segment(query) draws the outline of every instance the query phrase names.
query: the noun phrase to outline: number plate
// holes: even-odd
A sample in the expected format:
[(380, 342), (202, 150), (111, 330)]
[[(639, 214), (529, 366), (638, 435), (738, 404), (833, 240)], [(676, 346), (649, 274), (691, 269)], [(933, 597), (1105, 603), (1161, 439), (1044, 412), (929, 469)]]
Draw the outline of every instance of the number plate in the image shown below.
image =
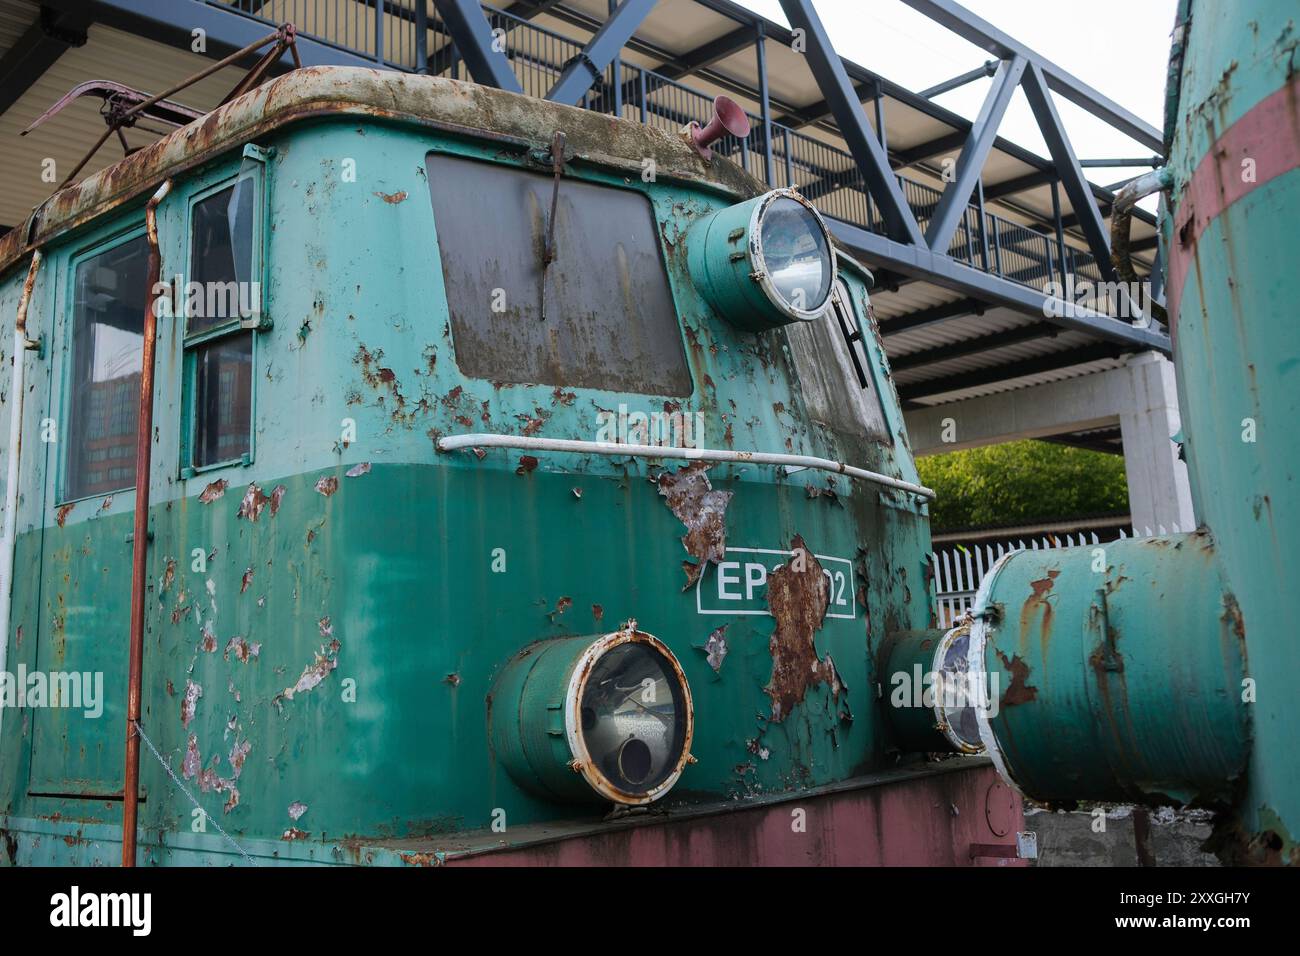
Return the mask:
[[(791, 558), (793, 552), (785, 550), (728, 547), (723, 562), (707, 569), (696, 586), (697, 612), (701, 614), (730, 615), (769, 615), (766, 598), (767, 579), (771, 571), (784, 564)], [(856, 619), (856, 608), (853, 563), (848, 559), (820, 554), (815, 554), (828, 579), (829, 593), (827, 618)]]

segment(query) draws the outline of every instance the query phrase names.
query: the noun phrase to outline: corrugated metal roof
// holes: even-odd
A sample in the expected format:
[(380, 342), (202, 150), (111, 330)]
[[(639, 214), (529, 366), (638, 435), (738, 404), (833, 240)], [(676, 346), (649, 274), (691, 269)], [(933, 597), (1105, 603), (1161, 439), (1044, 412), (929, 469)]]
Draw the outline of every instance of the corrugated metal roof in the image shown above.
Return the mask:
[(982, 316), (972, 313), (946, 320), (941, 324), (917, 329), (886, 337), (886, 344), (890, 358), (901, 358), (924, 350), (976, 339), (997, 332), (1032, 325), (1036, 322), (1022, 313), (1006, 308), (988, 308)]
[(929, 406), (946, 404), (966, 399), (1018, 390), (1032, 386), (1070, 379), (1125, 366), (1125, 359), (1103, 359), (1072, 366), (1068, 368), (1044, 372), (1003, 380), (993, 384), (957, 390), (914, 400), (920, 405)]
[(894, 372), (896, 384), (902, 385), (954, 377), (1010, 362), (1066, 352), (1093, 341), (1092, 337), (1082, 333), (1070, 331), (1060, 333), (1053, 337), (1044, 337), (995, 349), (987, 350), (970, 355), (931, 363), (919, 368)]

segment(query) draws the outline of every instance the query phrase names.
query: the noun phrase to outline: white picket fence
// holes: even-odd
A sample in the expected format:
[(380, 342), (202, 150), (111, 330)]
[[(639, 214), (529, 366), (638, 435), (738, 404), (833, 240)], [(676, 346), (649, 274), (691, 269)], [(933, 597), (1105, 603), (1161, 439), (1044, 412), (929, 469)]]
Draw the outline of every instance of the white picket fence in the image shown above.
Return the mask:
[[(984, 545), (948, 545), (930, 555), (934, 569), (933, 584), (939, 627), (950, 627), (971, 609), (981, 581), (997, 560), (1007, 553), (1024, 550), (1047, 550), (1101, 543), (1097, 535), (1093, 532), (1070, 535), (1049, 535), (1042, 538)], [(1145, 528), (1129, 534), (1120, 528), (1120, 539), (1131, 537), (1139, 538), (1180, 532), (1177, 526), (1169, 530), (1162, 526), (1157, 529)]]

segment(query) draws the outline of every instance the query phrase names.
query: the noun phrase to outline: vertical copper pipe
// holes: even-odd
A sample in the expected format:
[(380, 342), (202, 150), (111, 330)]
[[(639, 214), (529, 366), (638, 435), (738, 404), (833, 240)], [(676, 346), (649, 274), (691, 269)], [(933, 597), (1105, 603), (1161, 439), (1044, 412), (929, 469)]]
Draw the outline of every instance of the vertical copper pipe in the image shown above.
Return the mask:
[(156, 224), (156, 208), (171, 190), (172, 182), (168, 178), (146, 204), (146, 221), (149, 255), (147, 270), (135, 472), (136, 492), (134, 522), (127, 714), (122, 847), (122, 867), (135, 867), (139, 772), (139, 741), (137, 726), (141, 713), (141, 696), (149, 509), (157, 316), (154, 290), (160, 279), (161, 265)]

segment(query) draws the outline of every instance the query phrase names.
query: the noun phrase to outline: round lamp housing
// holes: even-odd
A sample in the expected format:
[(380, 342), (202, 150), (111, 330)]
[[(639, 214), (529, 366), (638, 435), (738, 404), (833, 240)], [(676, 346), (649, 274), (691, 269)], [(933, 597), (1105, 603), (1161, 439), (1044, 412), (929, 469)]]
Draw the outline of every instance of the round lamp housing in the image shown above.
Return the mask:
[(490, 735), (495, 754), (515, 782), (536, 795), (559, 801), (606, 800), (625, 805), (645, 805), (670, 791), (689, 761), (693, 729), (693, 708), (689, 687), (677, 659), (661, 641), (630, 623), (620, 630), (594, 638), (590, 636), (551, 639), (528, 646), (511, 660), (496, 679), (489, 700)]
[(823, 314), (831, 298), (837, 274), (836, 257), (827, 226), (813, 204), (793, 189), (778, 189), (741, 203), (711, 213), (692, 226), (687, 235), (688, 265), (694, 281), (708, 302), (733, 324), (755, 332), (801, 321), (812, 321)]

